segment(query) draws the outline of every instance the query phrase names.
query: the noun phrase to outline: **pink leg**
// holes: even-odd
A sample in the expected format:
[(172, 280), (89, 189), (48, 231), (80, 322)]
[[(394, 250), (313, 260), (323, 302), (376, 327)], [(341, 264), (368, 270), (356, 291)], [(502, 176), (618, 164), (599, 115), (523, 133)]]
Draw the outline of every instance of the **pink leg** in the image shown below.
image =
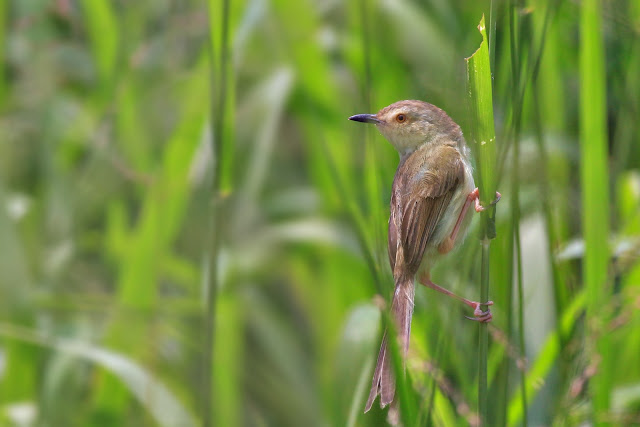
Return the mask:
[[(474, 318), (464, 316), (471, 320), (475, 320), (481, 322), (490, 322), (492, 318), (491, 310), (483, 311), (479, 308), (484, 305), (487, 306), (493, 305), (492, 301), (481, 303), (468, 300), (457, 295), (448, 290), (437, 285), (431, 281), (428, 273), (421, 276), (419, 280), (421, 284), (451, 297), (455, 298), (474, 309)], [(459, 229), (471, 203), (475, 201), (475, 208), (476, 212), (482, 212), (485, 208), (480, 204), (479, 195), (479, 189), (475, 188), (468, 196), (461, 210), (453, 230), (445, 245), (441, 245), (438, 250), (442, 253), (446, 253), (452, 248), (457, 236)], [(496, 199), (490, 204), (495, 204), (501, 199), (501, 194), (496, 191)]]
[[(476, 200), (476, 205), (479, 205), (478, 199), (479, 201), (479, 191), (476, 187), (467, 197), (466, 201), (461, 210), (455, 226), (451, 234), (450, 239), (455, 242), (459, 229), (464, 218), (472, 201)], [(476, 212), (479, 207), (476, 206)]]
[(492, 321), (492, 315), (489, 309), (483, 311), (479, 308), (482, 306), (489, 306), (493, 305), (493, 301), (482, 303), (471, 301), (459, 296), (444, 288), (439, 286), (432, 282), (428, 274), (424, 274), (420, 276), (419, 281), (422, 285), (454, 298), (462, 302), (466, 305), (474, 309), (474, 318), (466, 316), (468, 319), (486, 323)]
[[(469, 193), (460, 213), (455, 226), (451, 234), (450, 238), (452, 242), (455, 242), (459, 229), (471, 203), (471, 202), (475, 202), (475, 208), (476, 212), (482, 212), (485, 208), (480, 204), (479, 195), (479, 189), (476, 187), (473, 191)], [(496, 203), (500, 200), (501, 196), (500, 192), (496, 192), (496, 200), (492, 204)]]

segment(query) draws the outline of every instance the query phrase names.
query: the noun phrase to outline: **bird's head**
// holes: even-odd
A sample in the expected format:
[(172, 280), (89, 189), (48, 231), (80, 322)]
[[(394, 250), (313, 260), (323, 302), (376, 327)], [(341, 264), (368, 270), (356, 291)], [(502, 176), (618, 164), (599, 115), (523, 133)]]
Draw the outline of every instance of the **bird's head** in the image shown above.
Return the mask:
[(377, 114), (360, 114), (349, 117), (349, 120), (375, 124), (378, 129), (401, 155), (409, 154), (425, 144), (438, 142), (443, 138), (456, 142), (462, 140), (462, 133), (459, 126), (441, 109), (423, 101), (413, 100), (407, 100), (394, 103), (382, 109)]

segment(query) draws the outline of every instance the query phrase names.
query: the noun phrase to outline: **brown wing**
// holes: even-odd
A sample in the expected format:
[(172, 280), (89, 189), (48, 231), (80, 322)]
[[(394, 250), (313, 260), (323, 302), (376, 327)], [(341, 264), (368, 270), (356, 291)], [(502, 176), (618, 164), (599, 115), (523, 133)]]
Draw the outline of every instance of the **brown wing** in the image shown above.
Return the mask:
[[(458, 150), (454, 147), (444, 145), (436, 148), (423, 147), (401, 161), (395, 176), (392, 192), (391, 211), (389, 226), (389, 254), (392, 270), (395, 270), (395, 265), (398, 255), (403, 256), (407, 269), (406, 273), (413, 275), (418, 269), (427, 246), (443, 214), (448, 206), (456, 188), (464, 180), (464, 166)], [(402, 253), (398, 254), (400, 248)]]

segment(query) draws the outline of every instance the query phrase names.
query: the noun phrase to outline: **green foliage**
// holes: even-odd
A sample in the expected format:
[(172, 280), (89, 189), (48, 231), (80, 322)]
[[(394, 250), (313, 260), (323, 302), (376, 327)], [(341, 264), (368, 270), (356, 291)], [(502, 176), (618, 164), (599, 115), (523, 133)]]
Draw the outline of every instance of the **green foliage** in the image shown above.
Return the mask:
[[(482, 42), (476, 28), (483, 12), (487, 18), (488, 52), (493, 71), (490, 127), (495, 125), (495, 152), (477, 160), (477, 183), (496, 187), (503, 195), (495, 216), (496, 238), (491, 242), (489, 299), (495, 301), (486, 354), (486, 425), (634, 425), (640, 423), (640, 316), (637, 309), (640, 278), (640, 152), (637, 128), (640, 61), (640, 8), (636, 1), (420, 2), (410, 0), (377, 2), (243, 1), (12, 0), (0, 3), (0, 297), (0, 425), (112, 426), (167, 425), (386, 425), (387, 409), (363, 410), (393, 284), (386, 252), (387, 207), (398, 155), (375, 130), (346, 120), (352, 114), (373, 112), (399, 99), (423, 99), (439, 106), (461, 125), (469, 142), (474, 141), (472, 115), (468, 110), (464, 57), (469, 57)], [(478, 425), (478, 326), (463, 318), (467, 308), (421, 287), (416, 293), (411, 347), (404, 376), (398, 375), (399, 419), (406, 425)], [(473, 299), (478, 298), (481, 273), (480, 221), (477, 217), (463, 247), (443, 259), (431, 273), (435, 282)], [(396, 348), (394, 367), (403, 371)]]

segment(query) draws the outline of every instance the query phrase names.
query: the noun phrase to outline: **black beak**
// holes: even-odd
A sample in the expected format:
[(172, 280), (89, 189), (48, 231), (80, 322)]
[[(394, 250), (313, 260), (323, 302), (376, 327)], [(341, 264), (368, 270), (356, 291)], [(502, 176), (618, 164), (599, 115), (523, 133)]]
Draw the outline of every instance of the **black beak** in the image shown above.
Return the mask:
[(382, 122), (374, 116), (376, 115), (370, 114), (360, 114), (349, 117), (349, 120), (361, 122), (366, 123), (371, 123), (378, 124)]

